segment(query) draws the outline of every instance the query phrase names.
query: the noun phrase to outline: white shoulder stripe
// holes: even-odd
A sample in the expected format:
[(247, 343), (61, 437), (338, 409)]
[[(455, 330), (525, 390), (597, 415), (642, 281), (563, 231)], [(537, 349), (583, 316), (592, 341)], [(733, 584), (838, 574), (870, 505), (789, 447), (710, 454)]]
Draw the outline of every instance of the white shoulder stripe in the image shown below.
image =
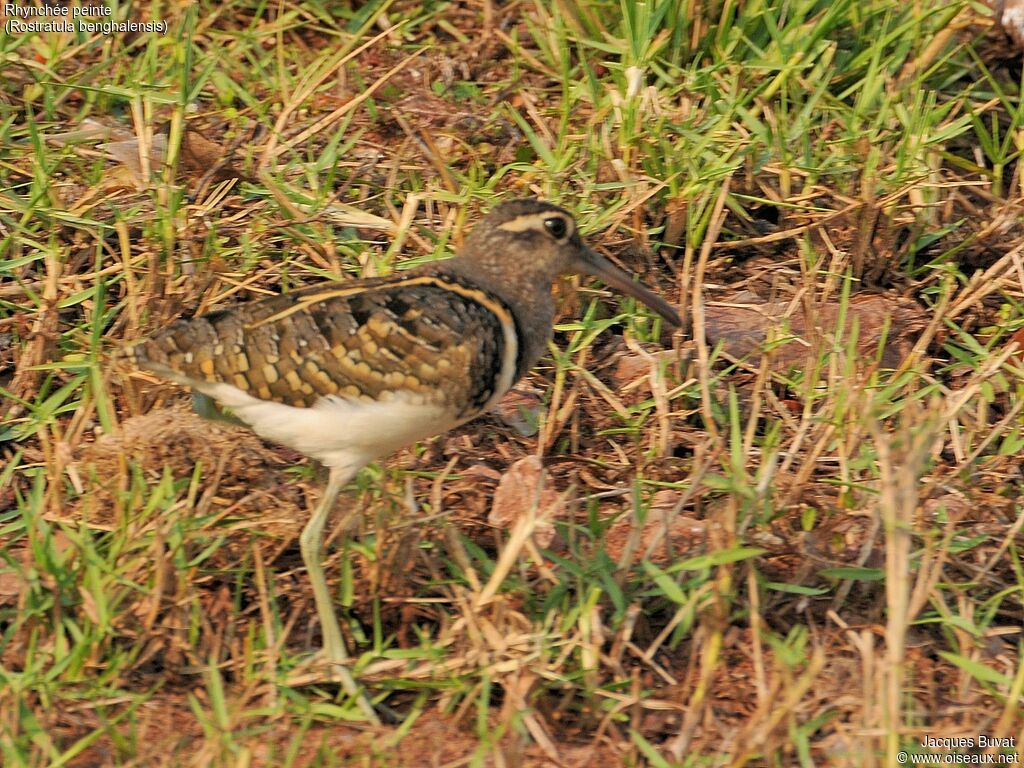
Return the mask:
[(488, 412), (511, 388), (515, 380), (518, 359), (519, 341), (515, 324), (511, 311), (507, 311), (495, 314), (501, 325), (504, 344), (500, 371), (495, 381), (492, 395), (484, 405), (480, 412)]

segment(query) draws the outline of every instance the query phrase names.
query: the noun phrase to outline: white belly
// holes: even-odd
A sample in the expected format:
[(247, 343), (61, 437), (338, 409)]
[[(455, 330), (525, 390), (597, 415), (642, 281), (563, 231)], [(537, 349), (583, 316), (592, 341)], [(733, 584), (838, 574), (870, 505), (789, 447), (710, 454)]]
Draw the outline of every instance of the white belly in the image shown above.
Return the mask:
[(302, 452), (329, 467), (351, 467), (356, 469), (378, 458), (423, 439), (448, 430), (459, 423), (448, 407), (426, 402), (421, 396), (401, 391), (382, 401), (369, 402), (333, 396), (323, 397), (311, 407), (298, 407), (258, 399), (229, 384), (203, 382), (198, 388), (193, 381), (191, 385), (226, 406), (260, 436)]

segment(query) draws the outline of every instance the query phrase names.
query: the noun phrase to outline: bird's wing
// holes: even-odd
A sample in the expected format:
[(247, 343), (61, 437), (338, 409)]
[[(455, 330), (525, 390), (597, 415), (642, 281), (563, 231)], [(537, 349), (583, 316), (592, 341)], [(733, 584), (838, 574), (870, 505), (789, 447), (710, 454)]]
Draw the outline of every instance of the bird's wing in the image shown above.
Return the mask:
[(451, 275), (409, 274), (397, 277), (360, 281), (352, 285), (320, 286), (176, 322), (124, 353), (139, 366), (203, 392), (203, 384), (227, 384), (259, 399), (307, 408), (326, 396), (372, 401), (387, 400), (390, 392), (421, 396), (424, 402), (448, 406), (464, 417), (480, 411), (511, 386), (517, 365), (518, 344), (513, 315), (505, 305), (490, 294)]

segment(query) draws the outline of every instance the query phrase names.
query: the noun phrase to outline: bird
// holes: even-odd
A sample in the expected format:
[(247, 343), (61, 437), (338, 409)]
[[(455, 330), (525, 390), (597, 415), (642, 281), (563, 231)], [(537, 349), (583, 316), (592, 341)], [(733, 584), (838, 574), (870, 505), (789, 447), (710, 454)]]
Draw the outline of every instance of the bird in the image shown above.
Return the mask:
[[(322, 532), (341, 490), (365, 465), (418, 441), (448, 431), (488, 411), (543, 356), (551, 339), (556, 309), (551, 287), (557, 276), (585, 273), (646, 304), (671, 326), (681, 326), (677, 310), (645, 284), (636, 281), (586, 244), (570, 211), (535, 197), (502, 202), (474, 226), (455, 256), (381, 277), (326, 283), (176, 321), (139, 343), (121, 348), (120, 360), (192, 390), (195, 407), (202, 415), (219, 414), (244, 425), (265, 439), (294, 449), (326, 466), (328, 477), (325, 493), (300, 534), (300, 548), (313, 593), (322, 635), (322, 652), (347, 693), (357, 699), (366, 716), (376, 722), (376, 715), (352, 677), (321, 561)], [(342, 512), (341, 531), (345, 531), (357, 511), (350, 507)]]

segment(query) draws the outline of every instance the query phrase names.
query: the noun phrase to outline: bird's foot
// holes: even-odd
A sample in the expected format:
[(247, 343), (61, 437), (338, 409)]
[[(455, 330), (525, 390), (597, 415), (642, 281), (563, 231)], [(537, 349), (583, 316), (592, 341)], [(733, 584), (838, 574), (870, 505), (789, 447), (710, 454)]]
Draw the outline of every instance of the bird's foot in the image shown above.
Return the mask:
[[(334, 658), (322, 651), (306, 659), (290, 672), (285, 683), (291, 687), (298, 687), (329, 683), (335, 683), (341, 686), (355, 701), (364, 717), (374, 725), (381, 725), (381, 716), (370, 701), (365, 692), (360, 689), (349, 666), (351, 660)], [(386, 717), (390, 715), (390, 710), (382, 707), (382, 712)]]

